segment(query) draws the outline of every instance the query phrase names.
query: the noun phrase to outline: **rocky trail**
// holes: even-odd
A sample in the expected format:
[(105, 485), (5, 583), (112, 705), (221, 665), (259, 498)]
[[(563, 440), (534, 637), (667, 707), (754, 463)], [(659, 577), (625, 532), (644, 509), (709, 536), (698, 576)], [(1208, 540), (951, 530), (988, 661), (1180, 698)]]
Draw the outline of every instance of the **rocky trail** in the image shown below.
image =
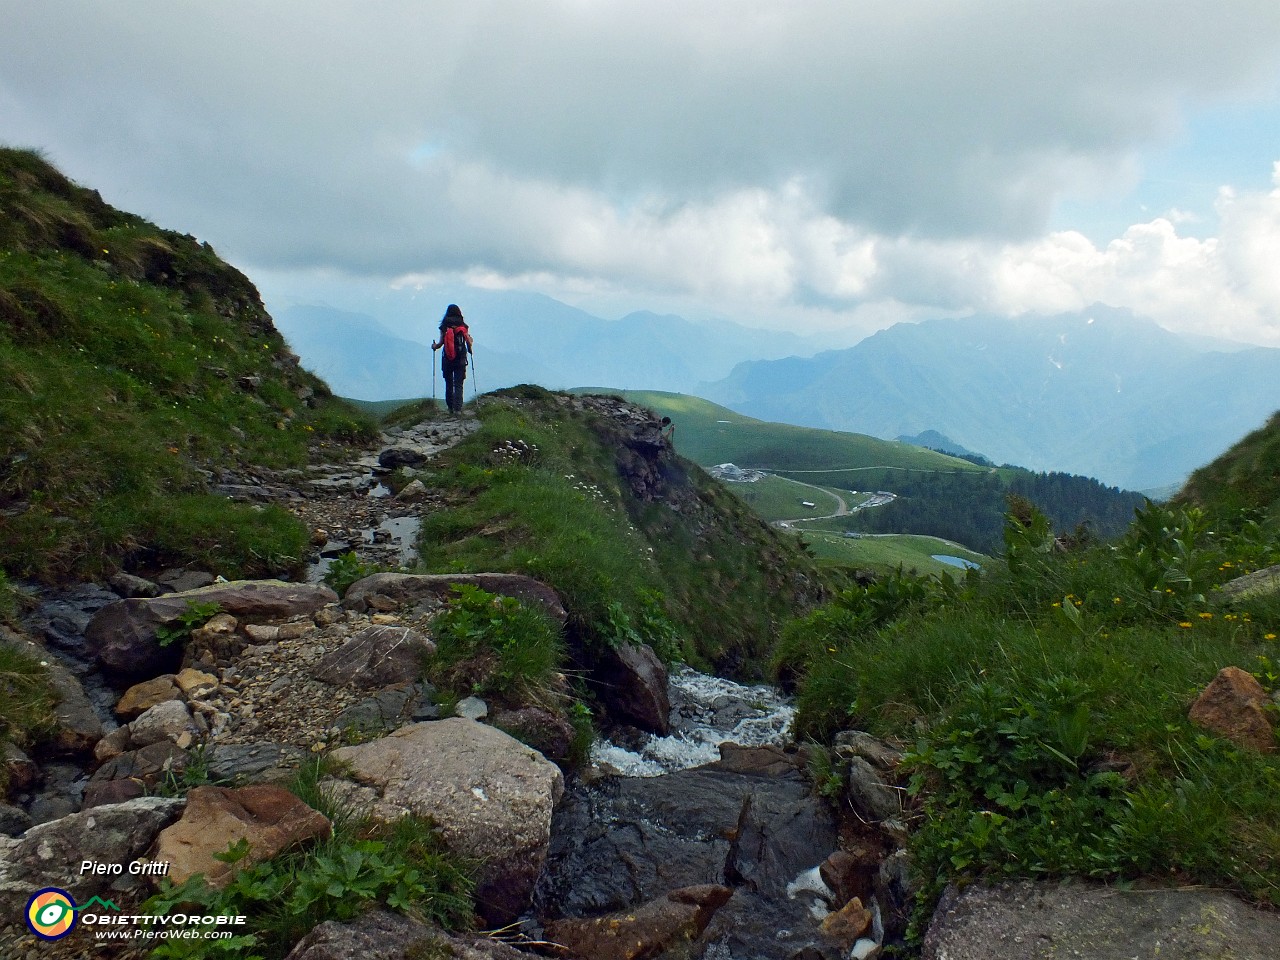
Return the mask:
[[(535, 709), (502, 711), (469, 697), (446, 719), (420, 669), (435, 619), (454, 583), (465, 582), (540, 605), (563, 624), (566, 614), (555, 591), (528, 578), (494, 573), (444, 576), (375, 573), (338, 596), (320, 581), (325, 563), (352, 551), (365, 565), (407, 566), (421, 518), (446, 504), (419, 483), (392, 495), (383, 480), (399, 466), (420, 467), (477, 428), (466, 416), (387, 432), (375, 449), (325, 454), (305, 470), (218, 475), (218, 489), (230, 497), (283, 504), (314, 531), (309, 582), (219, 581), (207, 571), (176, 570), (44, 592), (24, 620), (25, 637), (0, 625), (0, 638), (48, 662), (61, 700), (53, 746), (36, 759), (8, 750), (9, 802), (0, 804), (0, 956), (18, 960), (145, 957), (140, 945), (96, 941), (90, 922), (58, 942), (36, 939), (22, 919), (35, 892), (55, 888), (84, 906), (97, 898), (126, 913), (147, 898), (158, 877), (128, 866), (164, 864), (168, 879), (227, 876), (220, 854), (236, 841), (249, 840), (249, 864), (326, 835), (329, 821), (282, 788), (310, 758), (329, 754), (343, 770), (321, 786), (350, 809), (390, 823), (409, 813), (432, 818), (449, 848), (480, 866), (476, 901), (483, 925), (505, 931), (501, 937), (453, 936), (383, 909), (347, 924), (323, 923), (297, 945), (288, 959), (447, 957), (528, 960), (510, 939), (558, 957), (600, 960), (674, 957), (719, 960), (866, 960), (901, 938), (912, 897), (904, 844), (909, 816), (894, 746), (853, 730), (839, 734), (832, 754), (840, 770), (836, 804), (816, 795), (806, 773), (807, 752), (789, 741), (790, 705), (777, 692), (662, 666), (648, 649), (623, 645), (600, 671), (613, 738), (596, 743), (588, 768), (564, 775), (568, 733), (555, 717)], [(1173, 896), (1159, 908), (1173, 934), (1143, 928), (1144, 898), (1099, 897), (1096, 889), (1025, 884), (950, 893), (925, 946), (924, 957), (1130, 956), (1154, 945), (1163, 957), (1270, 957), (1277, 920), (1219, 894)], [(173, 646), (156, 642), (195, 603), (221, 611)], [(115, 872), (78, 869), (85, 862), (118, 867)], [(1195, 952), (1225, 944), (1229, 953)]]

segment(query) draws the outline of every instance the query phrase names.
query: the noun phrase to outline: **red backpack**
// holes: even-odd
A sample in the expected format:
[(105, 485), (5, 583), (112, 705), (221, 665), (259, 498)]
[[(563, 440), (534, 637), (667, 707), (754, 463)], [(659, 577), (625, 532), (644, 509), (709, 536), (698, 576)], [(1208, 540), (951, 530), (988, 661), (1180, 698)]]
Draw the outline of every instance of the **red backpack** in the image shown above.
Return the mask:
[(442, 335), (442, 339), (445, 358), (451, 361), (461, 360), (465, 365), (468, 348), (468, 327), (464, 324), (459, 324), (454, 326), (446, 327)]

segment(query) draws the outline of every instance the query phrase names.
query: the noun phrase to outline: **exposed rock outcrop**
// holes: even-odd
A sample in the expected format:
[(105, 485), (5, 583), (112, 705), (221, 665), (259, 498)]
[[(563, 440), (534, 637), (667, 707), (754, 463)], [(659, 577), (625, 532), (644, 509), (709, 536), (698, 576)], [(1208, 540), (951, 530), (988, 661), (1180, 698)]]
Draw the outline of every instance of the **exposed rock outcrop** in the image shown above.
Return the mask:
[(425, 575), (392, 573), (378, 573), (353, 583), (344, 593), (343, 606), (360, 611), (393, 609), (427, 600), (441, 602), (447, 601), (455, 584), (471, 585), (497, 595), (508, 596), (541, 608), (561, 625), (567, 621), (567, 614), (560, 598), (554, 589), (535, 579), (515, 574), (490, 573)]

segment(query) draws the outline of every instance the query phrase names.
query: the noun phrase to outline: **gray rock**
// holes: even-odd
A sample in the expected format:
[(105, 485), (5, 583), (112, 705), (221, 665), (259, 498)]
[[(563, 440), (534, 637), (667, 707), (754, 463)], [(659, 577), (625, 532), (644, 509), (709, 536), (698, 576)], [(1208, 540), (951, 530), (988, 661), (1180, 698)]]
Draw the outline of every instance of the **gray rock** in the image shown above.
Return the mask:
[(165, 741), (172, 742), (185, 749), (191, 746), (197, 734), (189, 708), (181, 700), (168, 700), (150, 707), (128, 725), (131, 747), (137, 749)]
[(305, 749), (291, 745), (268, 742), (245, 744), (229, 744), (212, 746), (205, 752), (208, 774), (211, 781), (218, 783), (266, 782), (277, 783), (289, 780), (296, 775), (298, 768), (308, 755)]
[(390, 573), (378, 573), (352, 584), (344, 594), (343, 606), (357, 610), (383, 609), (377, 598), (385, 598), (393, 609), (395, 605), (415, 603), (428, 599), (443, 601), (448, 599), (455, 584), (472, 585), (495, 594), (513, 597), (527, 604), (539, 606), (562, 625), (567, 621), (567, 614), (556, 590), (536, 580), (519, 575), (490, 573), (425, 575)]
[(848, 767), (846, 787), (850, 801), (865, 818), (877, 822), (892, 820), (901, 816), (900, 790), (884, 781), (883, 776), (871, 763), (858, 755), (847, 759)]
[(333, 751), (333, 760), (348, 767), (352, 779), (375, 788), (384, 804), (433, 819), (447, 845), (455, 852), (485, 864), (476, 892), (480, 912), (491, 925), (512, 922), (527, 905), (549, 844), (552, 811), (563, 792), (563, 778), (558, 768), (533, 750), (497, 729), (460, 718), (408, 725), (379, 740)]
[(119, 878), (79, 873), (79, 865), (85, 860), (114, 864), (126, 864), (145, 856), (159, 831), (175, 819), (183, 807), (184, 800), (148, 797), (77, 813), (32, 827), (17, 839), (0, 837), (0, 909), (6, 917), (19, 916), (32, 892), (46, 886), (54, 886), (67, 890), (78, 903), (117, 887), (112, 887), (112, 879), (130, 880), (127, 874)]
[(616, 720), (634, 725), (645, 731), (664, 736), (670, 733), (670, 703), (668, 695), (668, 674), (662, 662), (648, 646), (624, 643), (604, 653), (597, 662), (591, 674), (591, 679), (609, 715)]
[(1162, 960), (1274, 960), (1280, 940), (1280, 915), (1252, 907), (1223, 892), (1208, 890), (1126, 890), (1092, 885), (1022, 882), (992, 886), (973, 885), (960, 892), (949, 888), (934, 915), (923, 945), (922, 960), (1046, 960), (1063, 957), (1083, 957), (1092, 960), (1130, 960), (1134, 957), (1158, 957)]
[(1222, 585), (1216, 593), (1229, 600), (1268, 595), (1280, 592), (1280, 565), (1274, 565), (1237, 578)]
[(325, 656), (311, 668), (311, 674), (318, 679), (336, 685), (350, 684), (362, 689), (375, 689), (414, 681), (421, 677), (424, 659), (435, 652), (435, 644), (424, 635), (409, 627), (378, 624), (359, 631), (340, 647)]
[(16, 837), (21, 835), (33, 825), (32, 819), (26, 811), (6, 803), (0, 803), (0, 834), (11, 837)]
[(389, 732), (411, 721), (435, 720), (439, 718), (439, 707), (434, 701), (435, 690), (430, 684), (420, 683), (385, 689), (345, 710), (335, 719), (334, 724), (341, 729), (350, 729), (362, 734), (373, 734)]
[(123, 572), (118, 572), (109, 579), (108, 583), (112, 590), (121, 598), (151, 598), (159, 596), (162, 592), (161, 586), (149, 580)]
[(454, 708), (457, 716), (468, 720), (477, 721), (487, 718), (489, 711), (488, 706), (483, 699), (473, 696), (469, 696), (458, 701)]

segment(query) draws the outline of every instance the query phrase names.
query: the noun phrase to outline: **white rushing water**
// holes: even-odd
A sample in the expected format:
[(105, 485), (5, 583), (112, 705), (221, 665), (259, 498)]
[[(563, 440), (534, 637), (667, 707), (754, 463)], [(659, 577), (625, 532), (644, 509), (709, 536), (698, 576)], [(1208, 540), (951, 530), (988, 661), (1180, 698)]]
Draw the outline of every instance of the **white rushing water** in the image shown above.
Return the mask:
[(592, 750), (592, 763), (602, 771), (635, 777), (652, 777), (713, 762), (719, 759), (719, 745), (726, 742), (747, 746), (784, 745), (789, 739), (795, 709), (777, 690), (766, 685), (746, 686), (680, 666), (671, 672), (669, 684), (673, 733), (666, 737), (649, 736), (638, 750), (631, 750), (605, 740), (598, 740)]

